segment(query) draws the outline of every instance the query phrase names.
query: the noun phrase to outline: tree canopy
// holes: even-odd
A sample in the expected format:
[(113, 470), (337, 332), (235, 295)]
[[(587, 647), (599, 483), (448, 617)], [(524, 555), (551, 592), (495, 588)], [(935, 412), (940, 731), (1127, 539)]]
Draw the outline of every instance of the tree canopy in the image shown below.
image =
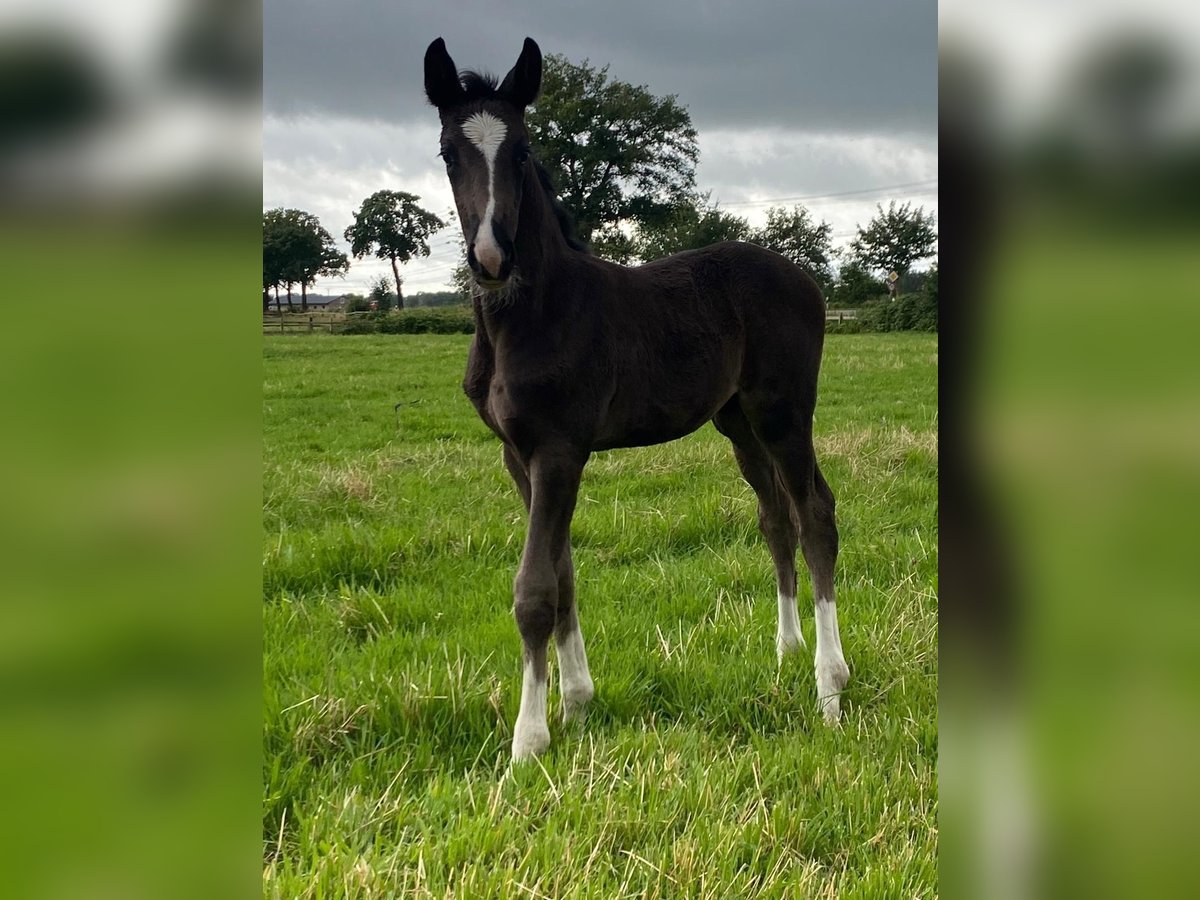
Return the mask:
[(349, 264), (347, 257), (335, 247), (332, 237), (315, 216), (302, 210), (276, 208), (263, 213), (263, 273), (264, 309), (268, 303), (267, 289), (287, 285), (290, 308), (292, 284), (300, 283), (302, 290), (302, 308), (307, 309), (307, 288), (319, 276), (345, 273)]
[(859, 226), (857, 236), (850, 246), (851, 258), (865, 268), (889, 272), (893, 270), (903, 277), (914, 263), (934, 255), (937, 239), (934, 216), (920, 207), (913, 209), (910, 202), (898, 207), (895, 201), (890, 201), (887, 211), (877, 204), (877, 213), (866, 228)]
[(640, 226), (630, 242), (631, 253), (644, 261), (687, 250), (696, 249), (723, 241), (744, 240), (752, 231), (744, 218), (721, 211), (716, 205), (709, 206), (707, 194), (695, 203), (682, 203), (653, 222)]
[(564, 204), (573, 216), (581, 237), (603, 254), (606, 241), (622, 242), (618, 223), (651, 224), (669, 219), (682, 203), (695, 199), (695, 168), (699, 152), (696, 133), (687, 110), (673, 96), (655, 97), (646, 86), (635, 86), (609, 77), (609, 66), (597, 69), (586, 60), (576, 65), (560, 55), (545, 56), (541, 93), (526, 118), (536, 155), (549, 172)]
[(807, 270), (824, 290), (829, 286), (832, 276), (831, 266), (832, 246), (832, 226), (826, 222), (816, 222), (805, 207), (797, 205), (791, 209), (773, 207), (767, 210), (767, 223), (752, 233), (749, 240), (774, 251)]
[(841, 266), (837, 276), (826, 292), (827, 302), (831, 308), (853, 307), (880, 298), (886, 294), (886, 287), (855, 259), (851, 258)]
[(396, 287), (397, 308), (404, 308), (398, 265), (418, 256), (424, 257), (430, 254), (428, 238), (446, 225), (438, 216), (418, 205), (419, 196), (401, 191), (381, 190), (364, 199), (358, 211), (354, 212), (354, 223), (345, 230), (345, 236), (356, 259), (373, 252), (377, 258), (390, 260)]

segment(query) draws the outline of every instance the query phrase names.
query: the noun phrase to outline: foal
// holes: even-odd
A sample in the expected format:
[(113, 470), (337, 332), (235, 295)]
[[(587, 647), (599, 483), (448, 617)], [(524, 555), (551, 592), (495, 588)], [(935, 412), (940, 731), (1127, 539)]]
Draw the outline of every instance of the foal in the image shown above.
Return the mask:
[(711, 420), (732, 443), (742, 473), (758, 497), (760, 526), (770, 549), (778, 581), (777, 656), (804, 646), (798, 615), (795, 558), (798, 541), (813, 579), (816, 627), (815, 671), (818, 696), (829, 723), (839, 719), (839, 694), (849, 679), (837, 625), (833, 576), (838, 544), (833, 495), (816, 464), (811, 430), (825, 326), (825, 303), (812, 278), (786, 259), (755, 245), (727, 242), (630, 268), (598, 260), (569, 238), (563, 215), (532, 157), (523, 113), (541, 87), (541, 53), (528, 37), (517, 62), (501, 83), (457, 69), (440, 37), (429, 46), (424, 61), (425, 91), (441, 117), (441, 150), (468, 248), (477, 324), (463, 387), (480, 415), (503, 443), (503, 456), (529, 514), (528, 536), (514, 586), (514, 614), (524, 645), (522, 697), (511, 749), (518, 760), (547, 749), (547, 648), (552, 634), (559, 654), (563, 720), (579, 715), (594, 693), (576, 608), (569, 530), (584, 465), (593, 451), (660, 443), (684, 436)]

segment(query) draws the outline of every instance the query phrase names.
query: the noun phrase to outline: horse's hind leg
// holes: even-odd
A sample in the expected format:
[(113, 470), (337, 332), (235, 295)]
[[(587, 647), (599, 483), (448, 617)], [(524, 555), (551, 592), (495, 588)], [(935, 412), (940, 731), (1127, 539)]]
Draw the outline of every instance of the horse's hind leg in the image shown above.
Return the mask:
[(769, 547), (777, 576), (778, 622), (776, 639), (777, 655), (780, 662), (787, 653), (805, 646), (798, 617), (795, 559), (798, 536), (798, 526), (791, 501), (768, 454), (755, 436), (735, 395), (714, 418), (714, 426), (731, 441), (738, 464), (745, 478), (757, 495), (759, 526)]
[(836, 723), (840, 714), (840, 694), (848, 681), (849, 673), (841, 645), (837, 616), (834, 581), (838, 544), (834, 496), (818, 468), (812, 443), (811, 406), (774, 403), (753, 409), (748, 415), (754, 430), (774, 462), (793, 501), (800, 523), (799, 543), (812, 578), (816, 629), (815, 673), (819, 700), (827, 722)]
[(558, 577), (559, 602), (554, 632), (559, 669), (563, 722), (582, 717), (585, 706), (594, 696), (594, 686), (590, 673), (583, 639), (579, 623), (575, 599), (574, 572), (569, 539), (560, 558), (557, 571)]
[[(816, 648), (814, 664), (818, 694), (827, 722), (836, 722), (840, 714), (840, 694), (849, 680), (849, 670), (844, 657), (839, 631), (834, 586), (834, 571), (838, 548), (838, 535), (835, 517), (835, 498), (814, 459), (813, 468), (813, 490), (801, 512), (801, 547), (813, 578)], [(806, 534), (812, 535), (811, 540), (806, 540)]]

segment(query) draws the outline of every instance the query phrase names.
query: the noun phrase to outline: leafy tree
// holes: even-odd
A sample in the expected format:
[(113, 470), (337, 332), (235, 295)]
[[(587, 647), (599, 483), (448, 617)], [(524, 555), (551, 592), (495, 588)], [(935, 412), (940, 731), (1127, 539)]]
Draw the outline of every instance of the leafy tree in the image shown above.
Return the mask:
[(263, 255), (264, 263), (264, 284), (286, 284), (288, 291), (288, 306), (293, 310), (292, 285), (300, 283), (302, 294), (302, 310), (307, 310), (307, 288), (318, 276), (343, 274), (349, 266), (345, 255), (336, 249), (331, 236), (314, 215), (298, 209), (274, 209), (264, 213), (263, 221), (264, 235)]
[(282, 230), (279, 226), (281, 210), (273, 210), (263, 213), (263, 308), (265, 313), (270, 305), (270, 289), (274, 289), (277, 302), (279, 286), (284, 282), (285, 250), (282, 244)]
[(925, 212), (923, 207), (912, 208), (911, 202), (898, 207), (892, 200), (886, 212), (877, 203), (877, 214), (865, 229), (859, 226), (857, 236), (851, 244), (852, 258), (865, 268), (889, 272), (893, 270), (902, 276), (908, 272), (914, 262), (930, 257), (934, 254), (937, 238), (934, 215)]
[(332, 237), (326, 229), (320, 225), (316, 218), (305, 214), (307, 218), (305, 222), (306, 231), (305, 246), (313, 249), (298, 260), (298, 280), (301, 286), (302, 296), (302, 310), (307, 310), (307, 287), (312, 284), (318, 276), (343, 276), (349, 267), (348, 257), (334, 246)]
[(365, 311), (369, 309), (369, 301), (365, 296), (355, 293), (343, 294), (339, 299), (343, 310), (348, 313)]
[(681, 204), (693, 199), (698, 151), (697, 137), (688, 112), (674, 96), (656, 97), (645, 87), (610, 79), (607, 66), (597, 69), (586, 61), (576, 64), (557, 54), (544, 57), (541, 94), (527, 114), (527, 123), (538, 158), (548, 170), (584, 241), (594, 242), (598, 251), (608, 243), (622, 246), (620, 222), (638, 225), (664, 222)]
[(345, 238), (351, 245), (351, 251), (356, 260), (372, 252), (377, 258), (390, 260), (396, 287), (397, 307), (403, 310), (404, 306), (398, 265), (418, 256), (425, 257), (429, 255), (428, 237), (446, 225), (439, 217), (418, 205), (419, 196), (400, 191), (380, 190), (367, 197), (354, 215), (355, 222), (345, 230)]
[(381, 276), (373, 282), (368, 297), (369, 308), (381, 311), (391, 310), (393, 297), (391, 286), (385, 276)]
[(263, 213), (263, 245), (264, 285), (269, 283), (277, 289), (281, 284), (287, 287), (288, 310), (293, 310), (292, 289), (299, 279), (301, 270), (300, 259), (312, 251), (311, 243), (307, 238), (303, 217), (309, 215), (299, 210), (276, 208)]
[(463, 303), (471, 303), (472, 294), (473, 276), (464, 255), (453, 270), (450, 280)]
[(263, 268), (264, 308), (268, 301), (267, 288), (286, 284), (289, 310), (294, 309), (292, 298), (292, 286), (300, 283), (302, 294), (302, 309), (307, 311), (307, 288), (318, 276), (342, 274), (348, 267), (348, 259), (334, 246), (332, 237), (313, 215), (302, 210), (276, 208), (263, 213)]
[(841, 267), (837, 278), (830, 286), (827, 293), (827, 304), (834, 309), (860, 305), (869, 301), (877, 299), (886, 293), (886, 287), (857, 261), (852, 258)]
[(823, 290), (827, 289), (831, 280), (832, 226), (826, 222), (816, 222), (805, 207), (797, 205), (791, 209), (773, 207), (767, 210), (767, 223), (752, 233), (749, 240), (784, 256), (813, 275)]
[(640, 226), (632, 243), (635, 255), (644, 260), (648, 260), (687, 250), (700, 248), (723, 241), (746, 239), (751, 230), (747, 222), (741, 217), (721, 211), (718, 206), (708, 206), (708, 194), (697, 202), (680, 204), (658, 222)]

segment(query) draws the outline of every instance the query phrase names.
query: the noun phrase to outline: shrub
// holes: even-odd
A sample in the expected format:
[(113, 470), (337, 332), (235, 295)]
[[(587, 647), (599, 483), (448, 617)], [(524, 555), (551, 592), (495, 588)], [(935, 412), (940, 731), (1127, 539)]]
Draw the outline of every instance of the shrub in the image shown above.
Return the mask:
[(859, 312), (859, 319), (863, 331), (885, 332), (904, 331), (938, 332), (938, 303), (935, 277), (932, 281), (934, 288), (917, 293), (904, 295), (895, 300), (879, 300), (865, 303)]
[(336, 333), (343, 334), (373, 334), (379, 332), (378, 322), (373, 319), (365, 317), (358, 317), (348, 320), (336, 330)]
[(375, 333), (398, 334), (469, 334), (474, 332), (474, 317), (470, 307), (428, 307), (400, 310), (389, 314), (377, 313), (356, 316), (346, 322), (338, 332), (344, 334), (370, 334)]
[(845, 319), (840, 321), (836, 320), (829, 320), (826, 324), (826, 334), (857, 334), (864, 331), (863, 324), (859, 319)]

